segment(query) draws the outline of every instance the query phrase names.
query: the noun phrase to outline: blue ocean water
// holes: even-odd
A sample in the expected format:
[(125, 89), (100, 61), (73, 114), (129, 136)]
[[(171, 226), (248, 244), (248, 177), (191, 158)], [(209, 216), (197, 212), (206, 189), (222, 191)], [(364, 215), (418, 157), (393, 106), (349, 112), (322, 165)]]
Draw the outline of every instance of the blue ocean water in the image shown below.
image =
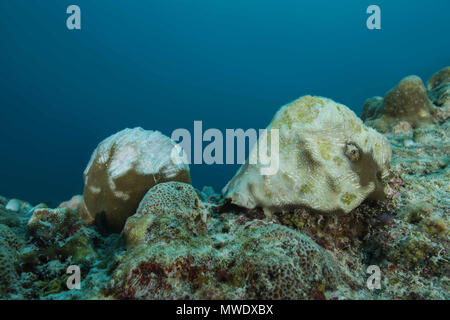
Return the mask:
[[(208, 0), (173, 1), (103, 0), (39, 1), (15, 0), (0, 2), (0, 34), (1, 38), (0, 63), (0, 121), (0, 194), (35, 202), (46, 201), (52, 203), (70, 198), (73, 194), (82, 193), (82, 173), (93, 150), (102, 139), (124, 128), (140, 126), (146, 129), (159, 130), (170, 136), (174, 129), (185, 128), (193, 130), (193, 120), (202, 120), (204, 128), (264, 128), (280, 106), (304, 94), (314, 94), (328, 97), (348, 106), (360, 115), (364, 101), (373, 95), (383, 95), (404, 76), (416, 74), (427, 80), (433, 73), (450, 64), (450, 26), (446, 13), (450, 8), (449, 0), (420, 1), (402, 0), (283, 1), (265, 0)], [(239, 165), (192, 165), (191, 170), (194, 186), (212, 185), (218, 191), (233, 176)], [(69, 31), (66, 27), (66, 8), (71, 4), (79, 5), (82, 13), (82, 30)], [(371, 3), (380, 6), (382, 13), (382, 30), (366, 29), (366, 9)]]

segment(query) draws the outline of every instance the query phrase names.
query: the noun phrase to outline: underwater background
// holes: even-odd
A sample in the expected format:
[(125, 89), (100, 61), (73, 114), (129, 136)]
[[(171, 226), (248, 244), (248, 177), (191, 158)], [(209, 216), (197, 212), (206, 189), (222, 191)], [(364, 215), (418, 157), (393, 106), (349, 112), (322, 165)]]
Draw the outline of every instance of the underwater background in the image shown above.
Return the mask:
[[(405, 76), (415, 74), (426, 80), (450, 62), (448, 0), (420, 1), (363, 1), (359, 0), (329, 1), (252, 1), (248, 0), (232, 1), (165, 1), (107, 0), (45, 1), (35, 2), (17, 0), (0, 2), (0, 33), (2, 44), (0, 52), (1, 141), (0, 166), (0, 194), (9, 198), (16, 197), (35, 203), (56, 204), (82, 192), (83, 185), (82, 174), (92, 152), (100, 141), (123, 128), (140, 126), (149, 130), (159, 130), (169, 137), (176, 128), (193, 129), (193, 120), (203, 120), (203, 128), (264, 128), (280, 106), (302, 95), (311, 94), (328, 97), (350, 107), (360, 116), (365, 99), (377, 95), (382, 96)], [(237, 170), (238, 165), (190, 165), (191, 175), (194, 186), (212, 185), (218, 192)], [(66, 27), (66, 7), (71, 4), (80, 5), (82, 13), (82, 31), (69, 31)], [(366, 29), (366, 8), (372, 4), (380, 5), (382, 12), (382, 30)]]
[[(0, 300), (42, 299), (47, 300), (129, 300), (310, 300), (450, 300), (450, 48), (447, 0), (424, 3), (416, 1), (314, 1), (89, 1), (11, 2), (0, 3), (1, 65), (0, 242)], [(188, 165), (173, 158), (175, 142), (169, 138), (176, 129), (185, 151), (192, 151), (194, 163), (203, 150), (203, 161), (220, 160), (222, 134), (230, 138), (228, 129), (259, 129), (268, 127), (269, 139), (262, 133), (244, 165)], [(369, 10), (375, 4), (381, 7), (381, 30), (370, 30)], [(81, 30), (70, 30), (69, 13), (72, 5), (81, 7)], [(230, 147), (230, 139), (224, 139), (226, 162), (232, 150), (241, 161), (239, 146)], [(198, 137), (194, 121), (202, 121), (204, 137)], [(264, 147), (271, 151), (268, 167), (264, 157)], [(191, 146), (185, 145), (186, 133), (191, 135)], [(199, 149), (199, 138), (207, 141)]]

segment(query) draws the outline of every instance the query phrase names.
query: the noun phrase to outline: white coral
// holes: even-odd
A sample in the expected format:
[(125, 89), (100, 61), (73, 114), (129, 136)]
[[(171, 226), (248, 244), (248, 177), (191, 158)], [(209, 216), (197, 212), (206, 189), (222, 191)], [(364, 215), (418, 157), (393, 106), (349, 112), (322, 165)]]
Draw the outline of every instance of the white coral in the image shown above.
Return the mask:
[(380, 199), (384, 197), (384, 188), (381, 178), (386, 170), (390, 160), (391, 152), (388, 141), (373, 129), (367, 128), (357, 116), (350, 109), (327, 98), (304, 96), (289, 104), (282, 107), (275, 116), (267, 130), (280, 129), (280, 139), (279, 170), (274, 176), (264, 176), (260, 174), (260, 164), (244, 164), (235, 176), (223, 190), (225, 196), (235, 204), (248, 208), (262, 207), (268, 212), (301, 206), (308, 207), (323, 212), (349, 212), (368, 198)]
[(104, 213), (108, 227), (114, 231), (120, 231), (128, 217), (134, 214), (139, 202), (148, 190), (157, 183), (168, 181), (178, 181), (190, 183), (189, 168), (185, 163), (175, 164), (170, 157), (173, 149), (176, 144), (169, 138), (157, 131), (148, 131), (141, 128), (123, 130), (102, 141), (94, 152), (84, 172), (85, 187), (84, 192), (84, 198), (86, 206), (85, 219), (89, 222), (93, 220), (98, 213)]

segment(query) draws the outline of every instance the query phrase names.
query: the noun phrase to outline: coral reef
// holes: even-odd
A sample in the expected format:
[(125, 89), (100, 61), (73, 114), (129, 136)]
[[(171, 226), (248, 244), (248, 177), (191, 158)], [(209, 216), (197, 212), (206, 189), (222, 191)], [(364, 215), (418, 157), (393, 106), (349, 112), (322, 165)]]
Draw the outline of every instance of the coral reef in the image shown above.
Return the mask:
[[(167, 153), (147, 157), (152, 150), (161, 150), (161, 144), (142, 151), (135, 138), (155, 135), (172, 146), (171, 142), (158, 134), (137, 129), (127, 130), (106, 144), (102, 143), (94, 154), (87, 181), (94, 193), (96, 186), (106, 189), (105, 198), (90, 198), (100, 207), (109, 208), (110, 203), (122, 204), (105, 183), (111, 177), (119, 178), (122, 174), (133, 180), (138, 172), (160, 172), (157, 183), (136, 179), (135, 184), (146, 183), (135, 206), (122, 216), (124, 226), (121, 233), (112, 233), (101, 224), (89, 224), (83, 219), (92, 212), (80, 194), (52, 209), (41, 203), (35, 206), (21, 200), (0, 197), (0, 299), (450, 299), (450, 226), (449, 120), (444, 116), (448, 103), (448, 67), (431, 77), (427, 85), (427, 95), (435, 105), (423, 125), (402, 113), (386, 113), (386, 101), (394, 101), (409, 110), (401, 94), (387, 99), (377, 97), (369, 100), (364, 111), (365, 124), (377, 127), (381, 122), (385, 132), (384, 137), (368, 128), (348, 109), (327, 99), (306, 96), (280, 109), (268, 129), (280, 128), (280, 172), (271, 177), (260, 178), (250, 164), (244, 165), (229, 185), (225, 197), (209, 187), (197, 190), (187, 181), (165, 181), (168, 167), (155, 165), (156, 161), (165, 161)], [(415, 83), (408, 91), (412, 100), (420, 90), (423, 106), (416, 110), (430, 107), (414, 77), (392, 91), (402, 90)], [(68, 268), (75, 265), (81, 269), (81, 288), (68, 290)], [(381, 271), (380, 289), (368, 287), (368, 266), (377, 266)], [(327, 177), (334, 178), (340, 189), (360, 193), (360, 197), (340, 197)], [(248, 197), (248, 202), (229, 202), (230, 198), (239, 199), (238, 190)], [(304, 185), (315, 182), (309, 198), (301, 197), (308, 189)], [(112, 180), (132, 193), (135, 187)], [(337, 207), (347, 214), (328, 214)], [(146, 163), (152, 168), (136, 169)], [(188, 168), (173, 172), (184, 172), (189, 177)], [(389, 154), (392, 149), (392, 159), (388, 167)], [(301, 180), (300, 191), (294, 185)], [(353, 182), (346, 186), (349, 176)]]
[(21, 245), (18, 239), (13, 231), (9, 227), (0, 224), (0, 296), (3, 295), (10, 286), (14, 286), (18, 279), (17, 269), (19, 261), (18, 253), (21, 249)]
[[(285, 226), (268, 223), (257, 219), (246, 221), (245, 216), (235, 217), (231, 215), (218, 216), (212, 213), (210, 229), (206, 225), (205, 214), (209, 215), (190, 185), (173, 182), (160, 184), (152, 188), (142, 201), (137, 214), (129, 218), (124, 231), (128, 249), (120, 259), (113, 276), (109, 292), (117, 298), (136, 299), (233, 299), (241, 298), (250, 299), (256, 298), (265, 299), (307, 299), (312, 294), (322, 297), (326, 292), (345, 284), (342, 280), (340, 269), (332, 255), (308, 237)], [(231, 225), (231, 229), (227, 229), (221, 218)]]
[(240, 261), (230, 271), (234, 278), (244, 282), (241, 287), (245, 288), (246, 298), (255, 299), (306, 299), (312, 297), (325, 297), (325, 292), (336, 289), (338, 285), (342, 283), (342, 274), (332, 255), (307, 236), (301, 233), (280, 225), (264, 222), (260, 220), (253, 220), (244, 225), (238, 232)]
[(414, 129), (413, 138), (413, 144), (407, 147), (399, 143), (394, 139), (390, 139), (393, 150), (392, 177), (392, 196), (391, 210), (394, 215), (388, 230), (380, 229), (370, 235), (367, 241), (370, 250), (378, 253), (372, 257), (386, 273), (384, 287), (390, 290), (390, 297), (406, 299), (448, 299), (450, 274), (449, 255), (450, 244), (449, 237), (449, 214), (450, 200), (449, 196), (450, 176), (447, 168), (449, 161), (450, 147), (448, 134), (450, 130), (448, 120), (442, 124), (429, 128), (420, 128)]
[[(246, 163), (224, 189), (225, 198), (234, 204), (250, 209), (261, 207), (267, 212), (285, 211), (294, 207), (307, 207), (322, 213), (347, 213), (358, 206), (366, 199), (383, 199), (385, 195), (382, 178), (386, 173), (391, 154), (390, 148), (386, 139), (374, 130), (363, 125), (361, 121), (350, 109), (329, 99), (318, 97), (305, 96), (281, 108), (277, 113), (267, 130), (279, 129), (279, 170), (273, 175), (262, 175), (260, 170), (263, 166), (260, 162), (256, 164)], [(256, 146), (251, 153), (257, 153)]]
[[(74, 211), (68, 208), (49, 209), (43, 204), (33, 207), (29, 204), (19, 200), (21, 209), (17, 211), (7, 210), (4, 206), (9, 202), (4, 197), (0, 205), (0, 299), (93, 299), (104, 298), (102, 290), (108, 277), (106, 276), (114, 261), (113, 256), (122, 249), (117, 235), (102, 236), (96, 232), (95, 228), (86, 226), (82, 218)], [(66, 270), (71, 265), (78, 265), (86, 276), (81, 290), (68, 290), (66, 283), (68, 276)]]
[(227, 284), (217, 286), (216, 282), (217, 264), (221, 264), (220, 258), (215, 254), (210, 236), (207, 232), (210, 213), (207, 207), (201, 202), (192, 186), (188, 184), (177, 182), (169, 182), (159, 184), (151, 188), (140, 203), (137, 213), (128, 219), (124, 231), (127, 247), (127, 251), (119, 259), (118, 266), (113, 275), (109, 292), (116, 298), (137, 299), (178, 299), (182, 298), (199, 299), (224, 297), (227, 288)]
[(157, 131), (147, 131), (140, 128), (122, 130), (101, 142), (93, 153), (84, 173), (84, 200), (85, 206), (81, 211), (86, 221), (91, 222), (97, 219), (105, 223), (108, 229), (115, 232), (121, 232), (127, 218), (135, 213), (140, 200), (151, 187), (158, 183), (169, 181), (177, 181), (190, 183), (189, 167), (184, 164), (176, 164), (170, 159), (175, 143), (167, 137)]
[(86, 261), (95, 259), (95, 253), (90, 244), (90, 239), (89, 230), (84, 227), (84, 222), (76, 212), (66, 208), (51, 209), (45, 208), (41, 208), (35, 210), (28, 223), (28, 231), (33, 238), (35, 243), (45, 251), (46, 256), (51, 258), (58, 257), (62, 257), (66, 258), (71, 257), (72, 261), (77, 264), (86, 262)]

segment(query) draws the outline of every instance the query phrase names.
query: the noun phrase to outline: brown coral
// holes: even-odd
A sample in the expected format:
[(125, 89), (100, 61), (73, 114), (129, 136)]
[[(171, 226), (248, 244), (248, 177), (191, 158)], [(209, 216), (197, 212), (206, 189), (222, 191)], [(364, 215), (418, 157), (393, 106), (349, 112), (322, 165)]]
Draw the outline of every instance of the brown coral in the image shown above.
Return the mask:
[(374, 127), (381, 132), (388, 132), (394, 124), (400, 121), (408, 121), (414, 127), (420, 127), (429, 125), (437, 122), (436, 115), (436, 108), (428, 98), (426, 89), (421, 79), (416, 76), (410, 76), (405, 78), (394, 88), (387, 93), (381, 106), (378, 98), (376, 103), (372, 103), (366, 102), (362, 115), (362, 119)]

